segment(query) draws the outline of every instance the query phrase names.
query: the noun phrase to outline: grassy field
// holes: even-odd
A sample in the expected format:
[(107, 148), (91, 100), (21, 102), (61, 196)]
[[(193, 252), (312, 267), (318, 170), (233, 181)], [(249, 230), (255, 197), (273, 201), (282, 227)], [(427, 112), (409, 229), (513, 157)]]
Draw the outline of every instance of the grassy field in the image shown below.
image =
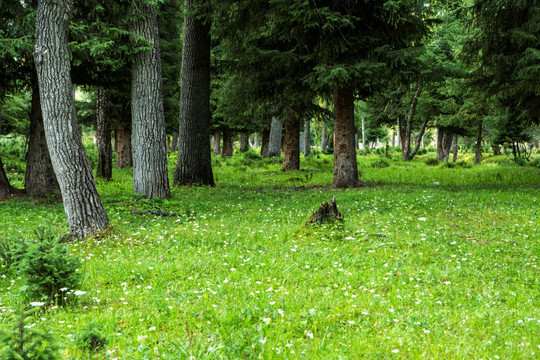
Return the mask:
[[(216, 187), (173, 188), (171, 200), (133, 200), (130, 170), (114, 170), (113, 181), (97, 183), (113, 229), (106, 236), (68, 244), (71, 255), (82, 259), (82, 280), (76, 300), (65, 306), (40, 306), (28, 326), (51, 328), (60, 345), (62, 358), (129, 359), (416, 359), (531, 359), (540, 357), (540, 208), (539, 200), (540, 170), (532, 166), (519, 167), (504, 157), (488, 158), (481, 166), (472, 166), (468, 157), (458, 167), (427, 166), (424, 161), (434, 154), (422, 155), (410, 163), (373, 156), (359, 156), (359, 168), (369, 188), (342, 190), (329, 188), (332, 178), (332, 156), (321, 154), (302, 160), (302, 171), (282, 173), (278, 161), (258, 158), (251, 153), (227, 159), (213, 159)], [(0, 203), (0, 239), (6, 243), (33, 236), (39, 226), (54, 235), (68, 232), (62, 205), (51, 199), (18, 199)], [(6, 271), (0, 280), (1, 323), (5, 328), (14, 322), (23, 300), (25, 277)], [(335, 195), (345, 221), (324, 227), (304, 225), (315, 208)], [(93, 355), (78, 342), (91, 323), (106, 340), (106, 345)], [(140, 210), (158, 209), (183, 215), (164, 217), (147, 214), (132, 214), (133, 206)], [(171, 174), (176, 155), (170, 154)]]

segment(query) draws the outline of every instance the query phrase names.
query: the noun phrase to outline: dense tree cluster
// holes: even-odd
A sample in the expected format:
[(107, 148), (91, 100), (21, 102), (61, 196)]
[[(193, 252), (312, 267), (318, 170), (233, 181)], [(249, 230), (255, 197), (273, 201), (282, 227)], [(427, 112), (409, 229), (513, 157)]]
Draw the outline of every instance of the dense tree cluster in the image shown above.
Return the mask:
[[(284, 155), (282, 171), (300, 169), (300, 152), (307, 156), (316, 140), (322, 151), (330, 147), (334, 155), (334, 187), (362, 187), (356, 159), (359, 141), (365, 146), (387, 138), (392, 145), (400, 145), (404, 162), (413, 159), (429, 134), (436, 133), (438, 159), (448, 161), (453, 148), (455, 160), (458, 137), (475, 138), (479, 163), (486, 137), (497, 152), (500, 144), (512, 148), (516, 156), (528, 150), (540, 121), (540, 43), (540, 6), (537, 1), (481, 0), (444, 1), (397, 0), (393, 1), (281, 0), (184, 0), (42, 1), (5, 1), (0, 1), (0, 134), (23, 133), (29, 140), (24, 192), (32, 196), (61, 192), (72, 235), (83, 238), (103, 229), (108, 223), (82, 143), (80, 124), (94, 127), (99, 156), (96, 175), (108, 181), (113, 175), (113, 151), (117, 167), (132, 167), (135, 196), (168, 198), (170, 193), (166, 150), (178, 151), (172, 185), (214, 185), (211, 153), (232, 156), (234, 138), (239, 140), (239, 151), (260, 146), (263, 158)], [(0, 199), (23, 192), (10, 186), (0, 158)], [(75, 88), (85, 95), (86, 105), (76, 102)]]

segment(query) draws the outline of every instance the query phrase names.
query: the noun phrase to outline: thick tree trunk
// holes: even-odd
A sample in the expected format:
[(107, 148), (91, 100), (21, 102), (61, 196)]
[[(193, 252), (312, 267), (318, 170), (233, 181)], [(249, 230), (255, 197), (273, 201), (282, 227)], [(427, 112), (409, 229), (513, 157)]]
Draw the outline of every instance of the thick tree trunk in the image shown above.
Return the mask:
[(133, 176), (134, 192), (148, 198), (170, 198), (170, 190), (167, 172), (166, 135), (165, 130), (162, 85), (161, 63), (159, 41), (157, 15), (155, 4), (146, 4), (141, 0), (132, 5), (131, 12), (137, 19), (129, 26), (134, 37), (144, 37), (152, 48), (146, 51), (142, 51), (134, 55), (135, 60), (132, 71), (132, 117)]
[(457, 160), (458, 150), (458, 134), (454, 133), (453, 136), (452, 143), (453, 161), (454, 162), (458, 161)]
[(227, 127), (223, 128), (223, 140), (222, 157), (231, 157), (233, 154), (232, 138), (232, 134), (231, 130)]
[(300, 125), (296, 115), (290, 115), (285, 121), (285, 129), (284, 152), (284, 159), (281, 171), (300, 170)]
[(56, 178), (47, 145), (40, 100), (39, 87), (37, 73), (34, 72), (31, 77), (32, 97), (31, 105), (29, 145), (25, 177), (25, 190), (28, 195), (34, 195), (41, 196), (54, 193), (56, 191), (60, 192), (60, 187)]
[(481, 162), (482, 158), (482, 140), (483, 124), (482, 120), (480, 120), (478, 126), (477, 138), (476, 147), (475, 158), (474, 162), (475, 164), (479, 164)]
[(442, 138), (443, 144), (443, 161), (448, 162), (449, 160), (449, 156), (453, 138), (453, 134), (451, 131), (447, 130), (443, 132), (443, 140)]
[(38, 77), (45, 132), (50, 155), (54, 169), (61, 191), (71, 234), (76, 237), (81, 238), (92, 235), (106, 228), (109, 222), (108, 218), (102, 205), (97, 191), (90, 164), (86, 156), (77, 122), (70, 73), (70, 56), (67, 44), (67, 32), (73, 9), (73, 2), (69, 0), (59, 0), (53, 1), (39, 0), (36, 23), (36, 40), (34, 56)]
[(334, 133), (334, 170), (333, 187), (342, 188), (363, 186), (363, 184), (359, 179), (355, 147), (354, 143), (355, 139), (354, 114), (354, 101), (352, 88), (335, 86), (334, 91), (334, 112), (335, 116)]
[(269, 156), (269, 146), (270, 134), (270, 130), (268, 129), (264, 129), (262, 135), (262, 139), (260, 155), (264, 158), (268, 158)]
[(282, 127), (283, 125), (281, 120), (275, 117), (272, 118), (269, 140), (269, 152), (268, 157), (277, 157), (281, 156), (281, 145)]
[(213, 137), (213, 154), (215, 155), (219, 155), (221, 152), (220, 142), (221, 140), (221, 132), (218, 130), (214, 132)]
[(111, 126), (109, 106), (110, 96), (110, 90), (102, 86), (100, 86), (97, 91), (96, 112), (96, 135), (98, 154), (97, 176), (107, 180), (112, 179), (112, 157), (111, 134)]
[(249, 149), (249, 135), (246, 133), (241, 133), (239, 136), (239, 151), (242, 153), (247, 152)]
[(130, 107), (123, 103), (121, 112), (118, 118), (117, 117), (115, 136), (115, 146), (117, 155), (116, 160), (116, 166), (119, 168), (133, 167), (133, 162), (131, 140), (132, 135), (131, 126), (131, 119), (132, 121)]
[(310, 120), (308, 117), (305, 121), (305, 124), (304, 129), (305, 127), (304, 135), (305, 133), (304, 142), (304, 156), (309, 156), (311, 153), (311, 138), (310, 134), (311, 134), (310, 124)]
[[(194, 0), (185, 0), (185, 9), (181, 74), (180, 119), (179, 131), (180, 135), (178, 158), (174, 176), (174, 185), (183, 185), (197, 184), (206, 185), (214, 185), (211, 157), (210, 142), (210, 52), (211, 47), (210, 24), (209, 20), (201, 19), (193, 13), (193, 5), (198, 3)], [(201, 4), (208, 3), (204, 0)]]

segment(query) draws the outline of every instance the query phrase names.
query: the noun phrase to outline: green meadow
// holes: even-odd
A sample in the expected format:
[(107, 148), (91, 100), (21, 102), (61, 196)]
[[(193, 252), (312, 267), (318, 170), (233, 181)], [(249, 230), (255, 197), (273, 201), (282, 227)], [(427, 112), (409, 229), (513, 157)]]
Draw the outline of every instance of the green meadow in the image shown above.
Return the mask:
[[(112, 182), (98, 181), (98, 188), (112, 227), (99, 237), (65, 244), (72, 258), (79, 259), (81, 280), (64, 304), (33, 302), (27, 297), (28, 279), (3, 259), (0, 282), (0, 321), (4, 335), (21, 318), (21, 309), (33, 309), (22, 323), (21, 331), (43, 329), (55, 340), (64, 359), (534, 359), (540, 355), (540, 208), (539, 200), (540, 168), (533, 166), (517, 166), (508, 156), (486, 157), (482, 165), (472, 166), (472, 155), (460, 154), (459, 163), (428, 166), (425, 161), (435, 155), (429, 152), (405, 164), (396, 152), (391, 159), (376, 155), (357, 156), (362, 179), (369, 187), (343, 190), (331, 189), (333, 156), (319, 153), (301, 160), (302, 171), (281, 173), (279, 159), (262, 159), (252, 151), (225, 159), (213, 158), (216, 187), (176, 187), (168, 200), (134, 199), (130, 169), (114, 169)], [(20, 197), (0, 203), (0, 238), (3, 254), (22, 240), (37, 239), (36, 232), (60, 237), (68, 232), (63, 206), (55, 197), (41, 199)], [(334, 197), (345, 219), (341, 222), (309, 226), (304, 223), (320, 204)], [(8, 175), (15, 186), (22, 187), (24, 170), (14, 167)], [(85, 346), (83, 341), (91, 331), (102, 342), (100, 347)], [(171, 175), (177, 157), (170, 153), (169, 160)], [(150, 210), (170, 215), (155, 215)]]

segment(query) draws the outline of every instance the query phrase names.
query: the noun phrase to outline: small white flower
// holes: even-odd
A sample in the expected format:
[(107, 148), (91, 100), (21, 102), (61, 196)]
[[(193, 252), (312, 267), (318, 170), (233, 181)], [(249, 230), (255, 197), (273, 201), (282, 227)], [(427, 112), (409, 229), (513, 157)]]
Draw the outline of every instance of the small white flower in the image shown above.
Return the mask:
[(37, 307), (45, 305), (45, 303), (43, 302), (31, 302), (30, 305), (34, 307)]
[(156, 329), (156, 327), (151, 327), (150, 326), (149, 331), (155, 331)]
[(424, 217), (420, 217), (419, 219), (418, 217), (418, 221), (425, 221), (428, 219)]
[(306, 337), (313, 339), (314, 337), (313, 333), (308, 331), (307, 333), (306, 331)]
[(394, 349), (390, 351), (393, 353), (399, 353), (399, 349)]
[(77, 290), (73, 293), (77, 296), (83, 295), (87, 293), (86, 291)]
[(263, 322), (267, 324), (270, 324), (271, 320), (271, 318), (263, 318)]

